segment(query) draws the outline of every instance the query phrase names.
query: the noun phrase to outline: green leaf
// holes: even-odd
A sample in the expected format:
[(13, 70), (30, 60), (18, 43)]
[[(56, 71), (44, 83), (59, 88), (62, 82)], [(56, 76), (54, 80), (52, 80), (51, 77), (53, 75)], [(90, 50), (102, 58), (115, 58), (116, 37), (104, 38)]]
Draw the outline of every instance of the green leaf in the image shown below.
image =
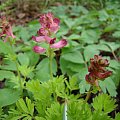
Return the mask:
[(0, 106), (0, 120), (6, 120), (7, 115), (4, 113), (2, 108)]
[(115, 60), (110, 60), (110, 65), (108, 66), (114, 69), (119, 69), (120, 67), (120, 63)]
[(57, 117), (57, 120), (62, 120), (63, 116), (63, 105), (61, 105), (58, 103), (53, 103), (50, 108), (47, 108), (46, 113), (46, 117), (45, 115), (46, 120), (56, 120)]
[(84, 63), (83, 57), (81, 53), (79, 51), (76, 51), (68, 53), (62, 55), (61, 58), (62, 59), (64, 59), (71, 62), (76, 63)]
[(10, 71), (2, 70), (0, 70), (0, 81), (1, 81), (5, 78), (9, 79), (13, 77), (14, 77), (14, 73)]
[(87, 90), (88, 92), (90, 88), (90, 84), (88, 84), (85, 80), (82, 80), (79, 85), (80, 93), (82, 94), (86, 92)]
[(25, 65), (21, 66), (18, 67), (18, 68), (21, 73), (24, 77), (28, 77), (28, 75), (35, 69), (32, 67), (28, 67)]
[(98, 113), (100, 112), (97, 111), (93, 112), (92, 120), (114, 120), (108, 116), (107, 115), (103, 113)]
[(96, 55), (100, 53), (96, 47), (95, 45), (87, 45), (89, 46), (85, 47), (84, 51), (84, 55), (85, 59), (86, 62), (90, 60), (90, 58), (93, 58), (95, 54)]
[(29, 62), (30, 66), (32, 66), (36, 65), (39, 60), (39, 54), (35, 54), (35, 52), (31, 51), (30, 51), (26, 52), (26, 53), (29, 58)]
[(22, 112), (26, 114), (26, 113), (31, 115), (32, 117), (34, 110), (34, 105), (31, 101), (31, 100), (26, 97), (26, 104), (22, 98), (18, 100), (16, 104), (19, 111), (22, 113)]
[(14, 54), (14, 53), (10, 45), (7, 43), (0, 40), (0, 53), (9, 54)]
[(103, 92), (106, 93), (106, 89), (108, 91), (111, 96), (116, 96), (117, 95), (116, 88), (115, 84), (111, 78), (110, 76), (108, 79), (107, 77), (104, 81), (100, 81), (99, 84)]
[(110, 50), (110, 51), (114, 51), (120, 47), (120, 45), (115, 42), (110, 42), (106, 41), (108, 42), (104, 41), (100, 41), (100, 43), (108, 46)]
[(39, 80), (33, 80), (29, 82), (26, 84), (26, 89), (31, 92), (32, 92), (33, 95), (35, 100), (44, 100), (47, 104), (48, 100), (50, 102), (52, 91), (51, 87), (51, 83), (49, 83), (49, 81), (45, 82), (44, 81), (41, 85)]
[(112, 77), (112, 79), (114, 82), (116, 86), (118, 86), (120, 82), (120, 68), (118, 69), (117, 69), (115, 73)]
[(22, 27), (21, 28), (19, 32), (19, 36), (22, 40), (26, 42), (27, 41), (28, 41), (31, 36), (30, 35), (27, 29), (28, 28)]
[(68, 86), (70, 90), (75, 90), (79, 89), (78, 81), (76, 77), (74, 75), (69, 81)]
[(115, 120), (120, 120), (120, 113), (117, 113), (115, 116)]
[(14, 62), (7, 59), (4, 59), (3, 64), (4, 62), (4, 65), (0, 65), (0, 69), (7, 70), (11, 70), (16, 71), (16, 66)]
[(53, 82), (51, 79), (49, 86), (51, 86), (52, 90), (52, 93), (58, 94), (56, 95), (64, 98), (63, 96), (65, 95), (65, 86), (64, 81), (67, 81), (62, 77), (64, 76), (59, 76), (61, 77), (56, 77)]
[[(42, 60), (37, 66), (35, 74), (36, 74), (35, 77), (35, 78), (40, 80), (41, 81), (46, 81), (50, 79), (49, 66), (49, 60), (50, 59), (46, 58)], [(55, 59), (53, 59), (52, 64), (53, 75), (54, 74), (56, 74), (57, 70), (57, 65)]]
[(88, 104), (83, 101), (84, 100), (81, 100), (77, 101), (69, 101), (68, 104), (68, 112), (67, 110), (68, 115), (68, 119), (71, 120), (92, 120), (91, 117), (91, 110)]
[(21, 65), (25, 65), (28, 66), (29, 64), (29, 56), (28, 58), (27, 54), (23, 53), (19, 53), (18, 55), (18, 59)]
[(69, 18), (65, 19), (64, 20), (65, 24), (67, 25), (70, 30), (72, 27), (75, 23), (76, 22)]
[(41, 117), (35, 116), (35, 120), (47, 120), (45, 118)]
[[(109, 32), (113, 31), (117, 28), (118, 24), (119, 23), (114, 22), (109, 24), (108, 24), (103, 31), (104, 32)], [(119, 35), (119, 31), (117, 34), (117, 31), (112, 34), (114, 38), (115, 37), (119, 37), (118, 33)], [(115, 35), (115, 36), (114, 37), (114, 35)]]
[(12, 120), (16, 120), (20, 119), (25, 120), (32, 120), (34, 111), (34, 103), (30, 102), (32, 101), (26, 97), (25, 102), (21, 97), (16, 103), (17, 108), (15, 109), (10, 109), (9, 114), (10, 118), (8, 119)]
[(80, 39), (80, 35), (74, 34), (71, 35), (66, 39), (71, 40), (79, 40)]
[(116, 31), (113, 33), (113, 37), (118, 38), (120, 38), (120, 31)]
[(111, 52), (110, 48), (106, 45), (104, 44), (99, 44), (95, 46), (99, 49), (98, 50), (104, 51)]
[(17, 90), (13, 89), (15, 90), (11, 89), (6, 88), (2, 89), (0, 91), (1, 100), (0, 98), (0, 107), (1, 107), (5, 106), (10, 105), (16, 102), (20, 97), (21, 92)]
[(93, 101), (92, 105), (96, 112), (97, 111), (101, 113), (104, 112), (104, 114), (107, 114), (114, 110), (116, 107), (115, 102), (117, 102), (108, 95), (106, 94), (99, 94), (99, 96), (95, 97), (93, 100)]
[(83, 43), (93, 43), (98, 42), (98, 40), (100, 36), (100, 34), (101, 34), (99, 30), (94, 30), (90, 29), (88, 30), (84, 30), (82, 31), (80, 41), (82, 40)]
[(109, 17), (109, 16), (106, 10), (102, 9), (104, 10), (99, 11), (99, 20), (102, 21), (106, 21)]
[(79, 86), (80, 92), (81, 94), (87, 92), (85, 91), (89, 91), (90, 87), (90, 84), (87, 83), (85, 79), (85, 75), (88, 73), (87, 68), (82, 68), (84, 69), (80, 69), (80, 72), (74, 75), (77, 77), (78, 77), (79, 82)]
[(22, 98), (18, 100), (16, 104), (17, 107), (20, 112), (27, 113), (28, 115), (28, 112), (29, 114), (28, 109), (23, 99)]
[(56, 37), (61, 39), (61, 36), (63, 36), (67, 34), (69, 30), (67, 26), (62, 26), (59, 30), (56, 35)]

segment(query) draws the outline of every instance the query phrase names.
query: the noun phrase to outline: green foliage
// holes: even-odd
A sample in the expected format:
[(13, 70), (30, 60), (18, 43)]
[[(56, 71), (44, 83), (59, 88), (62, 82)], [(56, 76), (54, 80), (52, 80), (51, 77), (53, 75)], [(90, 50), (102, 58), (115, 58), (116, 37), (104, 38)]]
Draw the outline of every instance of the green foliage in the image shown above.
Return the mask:
[(0, 81), (1, 81), (6, 78), (7, 79), (12, 78), (10, 77), (14, 77), (14, 73), (10, 71), (2, 70), (0, 70)]
[(91, 111), (90, 106), (86, 103), (84, 102), (86, 101), (81, 100), (79, 101), (72, 101), (69, 103), (68, 104), (68, 119), (71, 120), (92, 120), (91, 117)]
[(115, 101), (116, 100), (112, 99), (111, 98), (109, 95), (105, 94), (100, 94), (99, 96), (94, 98), (92, 105), (96, 112), (97, 110), (98, 112), (99, 113), (104, 112), (104, 114), (107, 114), (114, 110), (116, 108)]
[(79, 89), (78, 82), (77, 78), (76, 77), (72, 77), (69, 81), (69, 83), (66, 79), (65, 83), (66, 83), (68, 88), (72, 91), (73, 90), (75, 90)]
[(10, 43), (6, 43), (2, 41), (0, 41), (0, 53), (8, 54), (13, 55), (14, 54), (12, 49), (10, 45), (8, 44)]
[(5, 120), (7, 116), (6, 113), (5, 115), (2, 109), (3, 108), (0, 108), (0, 120)]
[(103, 113), (100, 113), (97, 111), (93, 113), (93, 115), (92, 120), (114, 120), (108, 116), (107, 115)]
[(21, 92), (18, 90), (14, 89), (4, 88), (5, 89), (1, 89), (0, 92), (1, 99), (0, 100), (0, 107), (1, 107), (5, 106), (10, 105), (16, 102), (20, 97)]
[(107, 90), (111, 96), (116, 96), (117, 95), (116, 88), (116, 87), (112, 79), (109, 77), (110, 78), (106, 78), (104, 81), (100, 81), (99, 84), (101, 88), (104, 93), (107, 93)]
[(23, 66), (19, 66), (19, 68), (18, 68), (21, 73), (24, 77), (28, 77), (27, 76), (29, 77), (30, 73), (35, 69), (32, 67), (28, 67), (25, 65)]
[(63, 105), (61, 105), (58, 103), (53, 103), (50, 108), (49, 107), (46, 111), (46, 117), (45, 115), (46, 120), (56, 120), (57, 117), (58, 120), (62, 120), (63, 116)]
[(11, 116), (11, 118), (9, 118), (10, 120), (21, 119), (28, 120), (32, 120), (34, 111), (34, 103), (32, 103), (30, 99), (26, 97), (26, 104), (22, 98), (17, 101), (16, 103), (17, 109), (15, 110), (16, 109), (11, 109), (9, 112), (9, 113)]
[(115, 119), (115, 120), (119, 120), (120, 118), (120, 113), (117, 113)]
[(18, 61), (19, 61), (21, 65), (25, 65), (28, 66), (29, 64), (29, 57), (24, 53), (19, 53), (18, 56)]
[[(35, 73), (35, 79), (39, 79), (41, 81), (45, 81), (49, 80), (50, 77), (49, 72), (49, 60), (50, 59), (46, 58), (44, 59), (37, 65)], [(57, 69), (57, 65), (55, 60), (53, 58), (52, 65), (53, 73), (56, 74)]]

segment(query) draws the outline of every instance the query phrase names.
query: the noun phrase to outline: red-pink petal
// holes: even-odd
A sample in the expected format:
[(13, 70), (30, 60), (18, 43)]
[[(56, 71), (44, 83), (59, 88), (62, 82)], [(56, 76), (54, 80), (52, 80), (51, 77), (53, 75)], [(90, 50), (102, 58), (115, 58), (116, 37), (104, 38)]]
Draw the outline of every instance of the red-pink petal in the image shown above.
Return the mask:
[(37, 33), (38, 33), (39, 36), (45, 36), (49, 34), (48, 32), (49, 31), (44, 28), (40, 28)]
[(56, 24), (51, 24), (50, 28), (49, 28), (51, 32), (56, 33), (59, 29), (61, 27)]
[(58, 18), (54, 18), (53, 20), (58, 26), (60, 24), (60, 20)]
[(32, 39), (37, 42), (44, 42), (45, 40), (44, 36), (38, 36), (40, 37), (32, 36)]
[(47, 43), (50, 44), (54, 44), (54, 43), (56, 39), (57, 38), (51, 38), (47, 36), (44, 37)]
[(46, 50), (46, 49), (39, 46), (35, 46), (34, 45), (33, 50), (35, 53), (39, 53), (40, 54), (45, 52)]
[(57, 49), (62, 48), (67, 45), (67, 41), (64, 39), (63, 39), (58, 42), (51, 45), (49, 46), (52, 48), (53, 48)]

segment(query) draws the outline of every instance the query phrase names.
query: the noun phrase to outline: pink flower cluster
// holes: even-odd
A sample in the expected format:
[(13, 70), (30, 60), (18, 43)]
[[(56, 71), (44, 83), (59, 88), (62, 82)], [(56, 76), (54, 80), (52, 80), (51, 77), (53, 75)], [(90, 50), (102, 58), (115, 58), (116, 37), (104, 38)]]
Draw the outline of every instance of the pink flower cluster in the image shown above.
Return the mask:
[(5, 37), (4, 42), (6, 42), (7, 41), (9, 37), (15, 38), (14, 34), (13, 34), (11, 25), (8, 21), (7, 23), (6, 17), (2, 16), (0, 18), (0, 27), (2, 30), (0, 33), (0, 37)]
[(95, 55), (94, 54), (94, 58), (91, 58), (90, 61), (90, 65), (88, 69), (89, 73), (89, 74), (86, 75), (86, 81), (91, 84), (94, 85), (97, 79), (98, 80), (103, 80), (108, 77), (112, 74), (112, 71), (105, 70), (107, 69), (105, 68), (109, 66), (108, 60), (107, 59), (103, 59), (101, 56)]
[[(60, 25), (60, 20), (58, 18), (54, 18), (53, 14), (50, 12), (42, 15), (41, 14), (39, 21), (41, 25), (41, 27), (38, 31), (38, 33), (37, 31), (38, 36), (32, 36), (32, 39), (36, 42), (38, 43), (45, 42), (50, 45), (50, 48), (53, 48), (58, 49), (64, 47), (66, 44), (67, 46), (67, 41), (64, 39), (60, 40), (59, 42), (55, 43), (56, 39), (57, 38), (51, 38), (52, 35), (56, 33), (59, 29), (60, 28), (59, 23)], [(46, 49), (39, 46), (34, 46), (33, 49), (34, 52), (39, 53), (43, 53), (47, 50)]]

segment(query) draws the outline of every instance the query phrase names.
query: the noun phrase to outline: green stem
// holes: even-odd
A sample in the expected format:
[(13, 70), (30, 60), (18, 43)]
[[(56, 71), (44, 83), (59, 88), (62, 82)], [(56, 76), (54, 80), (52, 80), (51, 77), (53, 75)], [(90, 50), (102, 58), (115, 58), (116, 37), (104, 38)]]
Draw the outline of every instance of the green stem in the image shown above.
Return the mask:
[(86, 103), (89, 99), (91, 95), (91, 91), (90, 90), (87, 94), (86, 99), (85, 97), (85, 101)]
[(91, 95), (92, 85), (86, 96), (85, 101), (86, 103), (88, 101)]
[(101, 8), (105, 7), (104, 6), (102, 0), (100, 0)]
[(49, 64), (50, 76), (51, 81), (53, 79), (52, 66), (52, 50), (49, 46)]
[(16, 69), (17, 67), (17, 72), (18, 76), (21, 89), (23, 88), (22, 83), (22, 82), (19, 70), (18, 65), (17, 59), (16, 61), (15, 59)]
[(95, 86), (96, 86), (100, 94), (102, 92), (101, 88), (100, 88), (98, 80), (95, 81)]
[(116, 61), (118, 61), (118, 59), (113, 50), (112, 53)]
[[(53, 76), (52, 67), (52, 63), (53, 53), (51, 52), (53, 52), (51, 48), (50, 47), (49, 45), (49, 66), (50, 76), (50, 80), (53, 80)], [(57, 97), (55, 91), (54, 91), (53, 92), (54, 101), (57, 101)], [(52, 84), (52, 88), (53, 86), (54, 87), (54, 84), (53, 85), (54, 81)], [(53, 88), (53, 90), (55, 89)]]

